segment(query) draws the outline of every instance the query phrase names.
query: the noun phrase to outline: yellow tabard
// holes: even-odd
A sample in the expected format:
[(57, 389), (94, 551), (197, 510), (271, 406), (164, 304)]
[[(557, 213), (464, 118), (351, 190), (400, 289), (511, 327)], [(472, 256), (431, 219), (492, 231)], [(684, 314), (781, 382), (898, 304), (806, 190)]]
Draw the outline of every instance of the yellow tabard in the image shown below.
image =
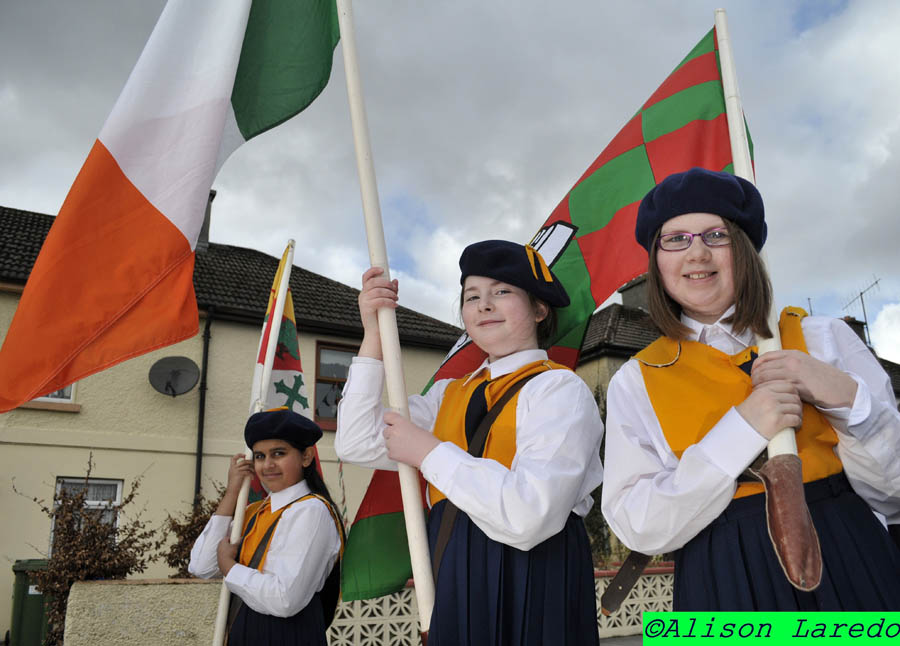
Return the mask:
[[(251, 503), (246, 509), (242, 532), (244, 538), (237, 561), (241, 564), (248, 566), (257, 548), (271, 525), (276, 522), (285, 511), (294, 504), (313, 498), (317, 498), (324, 503), (336, 525), (336, 529), (341, 541), (340, 555), (343, 555), (344, 539), (341, 529), (341, 522), (337, 516), (335, 511), (323, 496), (314, 493), (310, 493), (302, 497), (272, 513), (269, 498)], [(257, 569), (262, 571), (274, 531), (269, 539)], [(247, 527), (256, 514), (256, 520), (248, 535)]]
[[(752, 391), (752, 380), (739, 366), (750, 358), (751, 351), (756, 352), (755, 346), (732, 356), (699, 342), (673, 340), (663, 336), (635, 356), (640, 363), (644, 382), (652, 405), (669, 447), (679, 459), (686, 448), (699, 442), (730, 408), (744, 401)], [(796, 433), (796, 437), (804, 482), (814, 481), (840, 472), (843, 466), (832, 449), (838, 442), (837, 435), (822, 413), (804, 401), (802, 426)], [(799, 308), (784, 308), (779, 323), (783, 348), (808, 352), (800, 323), (807, 313)], [(740, 483), (734, 497), (738, 498), (764, 492), (763, 485), (757, 482)]]
[[(434, 434), (439, 440), (452, 442), (463, 449), (469, 450), (465, 430), (465, 416), (469, 400), (477, 387), (487, 379), (487, 370), (467, 383), (468, 375), (452, 382), (447, 386), (435, 421)], [(493, 459), (509, 469), (516, 454), (516, 416), (517, 400), (520, 393), (516, 393), (495, 420), (488, 433), (482, 458)], [(542, 360), (527, 364), (514, 372), (490, 381), (485, 390), (485, 394), (488, 410), (502, 397), (509, 387), (524, 377), (552, 369), (568, 369), (567, 367), (549, 360)], [(429, 499), (432, 506), (447, 496), (430, 483), (428, 487)]]

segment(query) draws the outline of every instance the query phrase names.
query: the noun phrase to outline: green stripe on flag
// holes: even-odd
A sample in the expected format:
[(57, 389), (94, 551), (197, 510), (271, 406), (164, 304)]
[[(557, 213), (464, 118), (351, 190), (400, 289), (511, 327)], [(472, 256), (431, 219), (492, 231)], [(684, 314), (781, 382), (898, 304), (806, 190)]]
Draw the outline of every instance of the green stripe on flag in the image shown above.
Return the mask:
[(711, 120), (723, 113), (725, 108), (721, 81), (711, 81), (687, 88), (645, 109), (642, 115), (642, 127), (645, 142), (649, 142), (661, 136), (674, 131), (697, 119)]
[(579, 227), (579, 237), (605, 227), (619, 209), (642, 198), (656, 184), (645, 148), (641, 145), (614, 158), (602, 166), (572, 189), (569, 195), (569, 209), (572, 223)]
[(306, 108), (323, 90), (330, 76), (334, 49), (340, 38), (335, 0), (305, 0), (298, 2), (271, 0), (254, 0), (251, 7), (231, 99), (238, 128), (246, 140), (280, 124)]
[[(557, 311), (557, 333), (563, 337), (553, 344), (579, 349), (582, 339), (584, 324), (596, 307), (589, 289), (569, 291), (570, 305)], [(575, 239), (566, 249), (554, 265), (553, 271), (563, 284), (576, 285), (590, 285), (590, 273)], [(571, 331), (575, 332), (574, 336)]]
[(349, 601), (374, 598), (395, 592), (404, 586), (411, 574), (411, 562), (407, 548), (407, 536), (402, 512), (394, 512), (368, 517), (355, 523), (352, 528), (354, 540), (368, 546), (367, 550), (356, 550), (346, 549), (342, 561), (342, 573), (341, 593), (343, 601)]

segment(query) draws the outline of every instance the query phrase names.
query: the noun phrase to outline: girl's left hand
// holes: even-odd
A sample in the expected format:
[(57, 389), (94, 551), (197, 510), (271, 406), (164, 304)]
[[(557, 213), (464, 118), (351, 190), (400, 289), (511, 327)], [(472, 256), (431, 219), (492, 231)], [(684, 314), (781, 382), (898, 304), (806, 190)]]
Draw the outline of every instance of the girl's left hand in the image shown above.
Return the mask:
[(225, 577), (232, 567), (237, 564), (236, 557), (237, 559), (238, 544), (232, 544), (227, 536), (217, 545), (217, 560), (219, 569)]
[(434, 435), (418, 426), (398, 413), (390, 411), (385, 413), (384, 420), (387, 426), (383, 432), (389, 459), (419, 468), (424, 459), (440, 442)]
[(782, 350), (764, 353), (754, 361), (751, 376), (754, 387), (772, 381), (782, 380), (791, 382), (796, 388), (802, 400), (822, 409), (852, 407), (856, 395), (857, 383), (849, 375), (826, 363), (822, 362), (803, 352), (795, 350)]

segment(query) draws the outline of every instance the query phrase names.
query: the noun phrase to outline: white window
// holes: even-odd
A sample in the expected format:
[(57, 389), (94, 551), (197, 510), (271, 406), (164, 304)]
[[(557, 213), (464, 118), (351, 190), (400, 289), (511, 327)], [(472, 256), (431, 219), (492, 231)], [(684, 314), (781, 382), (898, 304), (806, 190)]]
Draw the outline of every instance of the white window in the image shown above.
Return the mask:
[[(100, 514), (101, 521), (113, 525), (117, 525), (117, 509), (122, 500), (123, 484), (122, 480), (92, 478), (86, 479), (82, 477), (58, 477), (56, 484), (57, 499), (62, 492), (71, 495), (77, 495), (86, 490), (83, 509)], [(54, 527), (51, 527), (51, 535), (50, 539), (51, 551), (54, 541)]]
[(37, 401), (63, 403), (74, 403), (74, 383), (61, 389), (48, 394), (34, 399), (33, 401)]

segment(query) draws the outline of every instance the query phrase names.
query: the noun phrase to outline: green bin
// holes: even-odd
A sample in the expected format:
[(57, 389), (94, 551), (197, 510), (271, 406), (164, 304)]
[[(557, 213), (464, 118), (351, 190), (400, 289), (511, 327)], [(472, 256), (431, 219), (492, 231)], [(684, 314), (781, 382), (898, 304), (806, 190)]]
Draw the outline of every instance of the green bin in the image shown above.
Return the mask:
[(13, 594), (10, 640), (10, 646), (40, 646), (44, 642), (48, 628), (47, 612), (44, 595), (37, 590), (33, 572), (46, 569), (47, 559), (16, 560), (12, 568), (15, 576)]

